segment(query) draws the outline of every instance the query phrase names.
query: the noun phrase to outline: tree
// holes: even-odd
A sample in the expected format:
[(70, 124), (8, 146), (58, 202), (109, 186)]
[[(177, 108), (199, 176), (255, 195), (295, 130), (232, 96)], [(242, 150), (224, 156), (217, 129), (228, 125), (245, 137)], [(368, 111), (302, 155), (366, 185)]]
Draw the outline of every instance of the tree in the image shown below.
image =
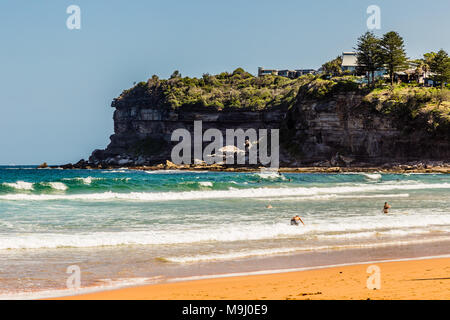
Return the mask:
[(380, 44), (381, 54), (381, 59), (388, 72), (392, 86), (394, 82), (394, 74), (399, 71), (407, 69), (407, 60), (406, 53), (404, 47), (404, 42), (402, 38), (398, 33), (392, 31), (385, 34), (381, 40)]
[(411, 62), (415, 64), (416, 68), (415, 69), (415, 74), (418, 78), (419, 77), (425, 74), (428, 68), (428, 67), (422, 59), (417, 59), (415, 60), (411, 60)]
[(181, 73), (177, 70), (175, 70), (170, 77), (170, 79), (181, 78)]
[(431, 53), (426, 53), (423, 55), (424, 57), (425, 58), (421, 59), (423, 62), (425, 66), (426, 64), (427, 71), (430, 71), (431, 65), (436, 55), (436, 53), (434, 52), (429, 52)]
[(435, 73), (434, 80), (441, 83), (441, 87), (443, 87), (446, 82), (450, 82), (450, 59), (447, 52), (442, 49), (435, 53), (432, 57), (432, 59), (430, 63), (430, 68), (433, 73)]
[(340, 75), (342, 72), (341, 66), (342, 64), (342, 58), (343, 57), (339, 56), (338, 57), (330, 61), (329, 61), (322, 65), (323, 72), (327, 74), (336, 75)]
[(363, 72), (368, 72), (372, 74), (371, 80), (373, 86), (375, 79), (375, 71), (379, 70), (382, 65), (381, 61), (380, 40), (375, 36), (373, 32), (366, 32), (365, 34), (358, 38), (357, 45), (355, 49), (357, 53), (357, 61), (358, 69)]
[(239, 67), (233, 71), (232, 75), (240, 74), (244, 74), (245, 72), (245, 70), (243, 68)]

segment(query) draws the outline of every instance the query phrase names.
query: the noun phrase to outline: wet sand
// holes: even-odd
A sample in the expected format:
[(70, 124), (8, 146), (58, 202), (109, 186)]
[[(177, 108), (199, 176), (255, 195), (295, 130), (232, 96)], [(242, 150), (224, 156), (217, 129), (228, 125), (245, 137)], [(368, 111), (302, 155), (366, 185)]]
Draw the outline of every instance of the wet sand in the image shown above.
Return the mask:
[[(389, 299), (450, 299), (450, 258), (436, 258), (432, 259), (383, 262), (335, 267), (293, 272), (208, 279), (167, 283), (119, 289), (61, 298), (59, 299), (138, 299), (161, 300), (185, 299), (194, 300), (210, 299), (214, 300), (231, 299), (274, 299), (278, 300), (295, 299)], [(380, 288), (376, 290), (367, 288), (367, 281), (370, 274), (366, 271), (371, 264), (380, 267)]]

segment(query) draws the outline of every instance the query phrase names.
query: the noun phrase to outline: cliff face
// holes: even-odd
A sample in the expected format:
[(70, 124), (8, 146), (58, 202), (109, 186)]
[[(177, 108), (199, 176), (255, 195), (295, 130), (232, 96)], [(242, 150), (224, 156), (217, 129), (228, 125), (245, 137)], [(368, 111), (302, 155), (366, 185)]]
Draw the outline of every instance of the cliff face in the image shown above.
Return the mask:
[(369, 111), (363, 100), (365, 95), (350, 92), (343, 94), (336, 94), (331, 98), (324, 101), (299, 97), (298, 103), (286, 115), (285, 125), (287, 133), (284, 138), (290, 137), (288, 146), (294, 159), (304, 164), (328, 165), (381, 165), (385, 163), (404, 162), (418, 160), (445, 160), (450, 158), (450, 144), (448, 139), (433, 136), (419, 128), (412, 132), (405, 132), (402, 124), (389, 117)]
[(178, 142), (171, 142), (171, 136), (173, 131), (180, 128), (187, 129), (193, 137), (194, 127), (194, 121), (201, 120), (203, 131), (212, 128), (220, 129), (225, 137), (225, 130), (241, 128), (245, 130), (252, 128), (259, 129), (278, 129), (285, 115), (283, 109), (259, 111), (237, 111), (197, 110), (193, 108), (180, 108), (176, 110), (154, 108), (150, 105), (137, 106), (132, 104), (117, 108), (114, 114), (114, 124), (115, 134), (111, 136), (111, 142), (106, 150), (95, 150), (88, 162), (95, 164), (104, 163), (110, 165), (140, 165), (161, 163), (170, 159), (172, 147)]
[(203, 131), (212, 128), (216, 128), (222, 131), (225, 137), (225, 129), (280, 129), (280, 160), (282, 166), (320, 165), (327, 166), (349, 166), (380, 165), (385, 163), (404, 162), (415, 160), (446, 160), (450, 158), (450, 137), (444, 135), (436, 136), (421, 128), (404, 128), (397, 119), (373, 110), (364, 99), (365, 93), (354, 91), (334, 92), (324, 98), (313, 97), (300, 90), (292, 105), (281, 105), (261, 110), (253, 110), (234, 108), (217, 109), (193, 105), (183, 105), (177, 108), (173, 108), (156, 99), (154, 93), (137, 94), (114, 100), (112, 106), (117, 109), (114, 113), (114, 133), (111, 137), (111, 142), (105, 150), (95, 150), (88, 161), (95, 165), (151, 165), (170, 160), (170, 153), (175, 142), (171, 142), (172, 131), (184, 127), (193, 134), (194, 120), (203, 120)]

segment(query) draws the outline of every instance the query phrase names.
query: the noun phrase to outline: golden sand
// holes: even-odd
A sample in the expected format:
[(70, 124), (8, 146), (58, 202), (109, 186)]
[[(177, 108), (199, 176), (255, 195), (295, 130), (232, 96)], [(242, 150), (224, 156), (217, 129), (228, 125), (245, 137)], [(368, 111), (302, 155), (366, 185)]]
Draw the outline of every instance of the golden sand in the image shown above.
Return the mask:
[[(388, 262), (346, 266), (295, 272), (262, 275), (242, 276), (159, 284), (120, 289), (62, 298), (61, 299), (136, 299), (165, 300), (179, 299), (184, 300), (221, 299), (274, 299), (278, 300), (295, 299), (450, 299), (450, 258), (438, 258), (434, 259)], [(380, 289), (367, 289), (367, 281), (370, 274), (366, 271), (371, 264), (380, 267)], [(376, 286), (376, 282), (371, 283)]]

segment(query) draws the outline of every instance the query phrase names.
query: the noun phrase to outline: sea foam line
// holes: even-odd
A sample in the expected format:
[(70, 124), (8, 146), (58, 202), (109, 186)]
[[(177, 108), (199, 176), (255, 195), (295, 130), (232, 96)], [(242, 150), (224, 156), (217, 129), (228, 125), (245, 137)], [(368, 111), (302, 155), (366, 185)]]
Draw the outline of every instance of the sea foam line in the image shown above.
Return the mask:
[(5, 186), (19, 190), (26, 190), (30, 191), (34, 189), (33, 187), (33, 183), (22, 181), (18, 181), (14, 183), (3, 183), (4, 187)]
[(450, 240), (450, 236), (445, 238), (413, 240), (404, 241), (404, 240), (389, 241), (373, 243), (357, 243), (345, 245), (328, 245), (312, 247), (296, 248), (279, 248), (271, 249), (249, 250), (238, 252), (222, 253), (190, 256), (172, 257), (164, 258), (168, 261), (178, 263), (192, 263), (206, 261), (221, 261), (254, 257), (259, 256), (269, 256), (284, 255), (289, 253), (311, 251), (338, 250), (365, 248), (374, 248), (399, 245), (407, 245), (431, 243), (436, 242)]
[[(238, 225), (219, 225), (212, 230), (208, 228), (202, 229), (189, 229), (185, 228), (175, 229), (108, 232), (98, 232), (69, 234), (51, 233), (23, 234), (12, 237), (8, 235), (0, 236), (0, 250), (23, 249), (50, 249), (74, 247), (73, 248), (133, 245), (153, 245), (186, 244), (209, 242), (219, 242), (254, 241), (272, 239), (309, 239), (313, 237), (318, 240), (339, 238), (344, 239), (359, 239), (364, 238), (368, 239), (380, 236), (404, 236), (430, 233), (429, 227), (448, 233), (448, 225), (450, 225), (450, 217), (431, 217), (422, 219), (418, 218), (405, 220), (398, 217), (392, 217), (392, 219), (386, 220), (377, 219), (360, 223), (350, 223), (346, 224), (336, 223), (309, 224), (300, 228), (291, 226), (287, 223)], [(406, 228), (413, 228), (409, 230), (400, 230)]]
[(263, 201), (288, 201), (311, 200), (317, 200), (340, 199), (353, 199), (376, 198), (380, 198), (384, 199), (395, 198), (407, 198), (411, 195), (407, 194), (378, 194), (356, 195), (340, 195), (336, 194), (322, 195), (311, 196), (299, 197), (288, 197), (266, 198), (257, 198), (254, 200)]
[(346, 266), (361, 265), (378, 263), (393, 262), (411, 261), (418, 260), (437, 259), (444, 258), (450, 258), (450, 253), (445, 255), (425, 256), (420, 257), (408, 258), (393, 259), (379, 260), (374, 260), (359, 262), (354, 262), (339, 264), (334, 264), (318, 266), (306, 267), (299, 268), (279, 269), (272, 269), (268, 270), (254, 271), (235, 273), (221, 274), (211, 275), (197, 276), (174, 278), (168, 279), (167, 282), (177, 282), (199, 280), (206, 279), (223, 278), (243, 276), (260, 275), (283, 273), (295, 272), (311, 270), (315, 270)]
[(60, 182), (43, 182), (42, 185), (51, 187), (53, 189), (60, 191), (66, 191), (68, 188), (64, 183)]
[(100, 279), (106, 284), (83, 287), (76, 289), (53, 289), (37, 291), (12, 293), (0, 294), (0, 300), (20, 300), (43, 299), (76, 295), (92, 293), (103, 291), (123, 288), (140, 285), (145, 285), (156, 284), (164, 279), (160, 276), (154, 276), (156, 277), (140, 278), (123, 278), (111, 280), (109, 279)]
[(0, 199), (5, 200), (39, 201), (54, 200), (76, 200), (99, 201), (115, 200), (144, 201), (166, 201), (189, 200), (241, 198), (281, 197), (298, 196), (306, 196), (370, 192), (386, 191), (391, 190), (411, 190), (434, 189), (450, 189), (450, 183), (444, 183), (440, 184), (383, 184), (361, 185), (326, 187), (315, 187), (277, 188), (255, 188), (243, 189), (221, 190), (202, 191), (166, 192), (143, 192), (117, 193), (111, 192), (87, 194), (58, 195), (38, 194), (11, 194), (1, 195)]

